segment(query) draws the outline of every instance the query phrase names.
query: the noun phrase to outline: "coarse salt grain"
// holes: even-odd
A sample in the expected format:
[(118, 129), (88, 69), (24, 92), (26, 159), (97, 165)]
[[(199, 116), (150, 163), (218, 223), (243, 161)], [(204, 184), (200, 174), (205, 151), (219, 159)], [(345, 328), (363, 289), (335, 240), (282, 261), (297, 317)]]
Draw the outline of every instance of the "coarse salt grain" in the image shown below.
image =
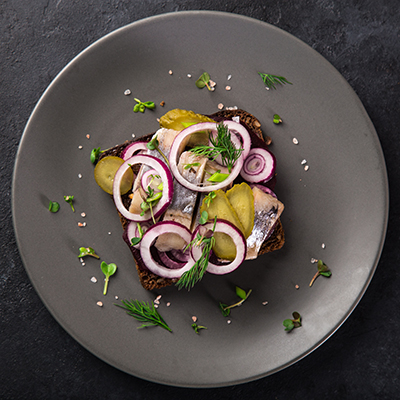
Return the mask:
[(261, 304), (264, 306), (268, 304), (268, 301), (265, 301)]
[(160, 304), (159, 300), (155, 299), (154, 302), (155, 305), (159, 305)]
[(228, 82), (232, 77), (233, 76), (229, 74), (227, 77)]
[(234, 116), (233, 118), (232, 116), (232, 121), (237, 122), (235, 123), (240, 123), (240, 117), (238, 116)]
[(111, 235), (111, 232), (108, 232), (108, 235)]
[(82, 178), (82, 174), (79, 173), (78, 176), (79, 180), (80, 179)]
[(81, 265), (84, 266), (86, 265), (85, 262), (82, 262)]
[(172, 304), (169, 302), (167, 302), (166, 305), (168, 307)]
[(162, 296), (163, 295), (158, 295), (156, 298), (156, 300), (160, 300)]
[(307, 163), (306, 159), (303, 159), (301, 162), (302, 166), (303, 165)]
[(197, 321), (197, 317), (196, 316), (192, 316), (192, 321), (195, 322)]
[(212, 89), (213, 88), (216, 86), (216, 82), (211, 80), (209, 80), (209, 85)]
[(318, 260), (314, 258), (311, 258), (311, 263), (316, 263)]
[(218, 105), (218, 109), (222, 110), (224, 106), (222, 103), (219, 103)]
[(292, 140), (295, 145), (297, 145), (299, 143), (297, 138), (293, 138)]
[(132, 93), (130, 89), (126, 89), (124, 92), (124, 95), (127, 96), (131, 94)]
[(305, 171), (308, 171), (309, 167), (308, 165), (305, 165), (304, 168)]
[(78, 221), (78, 226), (81, 227), (85, 227), (86, 226), (86, 222), (83, 223), (79, 222)]
[(187, 77), (190, 78), (193, 76), (191, 74), (187, 74)]
[(78, 149), (82, 149), (83, 147), (84, 146), (80, 145), (79, 144)]
[(120, 298), (116, 295), (115, 298), (117, 300)]
[(296, 284), (295, 287), (297, 289), (299, 289), (299, 285)]
[(132, 138), (135, 138), (137, 136), (134, 134), (132, 134)]
[(230, 91), (231, 90), (231, 86), (228, 86), (228, 84), (225, 88), (226, 91)]
[(174, 73), (172, 72), (174, 71), (170, 70), (167, 72), (171, 75)]
[(87, 216), (86, 215), (83, 211), (81, 214), (81, 218), (82, 216), (83, 218)]
[(96, 277), (93, 276), (90, 280), (92, 281), (90, 282), (96, 283), (97, 281)]
[(325, 243), (322, 243), (322, 244), (321, 246), (324, 250), (326, 246)]
[(103, 307), (103, 303), (100, 301), (99, 301), (96, 303), (99, 307)]
[(231, 324), (232, 321), (231, 320), (227, 320), (227, 324)]
[(160, 306), (158, 304), (154, 304), (154, 308), (158, 308)]
[(86, 134), (86, 138), (89, 139), (90, 139), (90, 134)]

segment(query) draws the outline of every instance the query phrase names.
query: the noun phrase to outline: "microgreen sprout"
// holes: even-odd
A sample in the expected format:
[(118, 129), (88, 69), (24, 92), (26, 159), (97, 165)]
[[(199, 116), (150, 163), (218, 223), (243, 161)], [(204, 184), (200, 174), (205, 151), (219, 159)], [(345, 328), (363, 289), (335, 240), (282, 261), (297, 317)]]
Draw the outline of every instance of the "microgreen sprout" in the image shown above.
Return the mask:
[(274, 75), (258, 72), (262, 79), (268, 89), (272, 89), (270, 88), (276, 89), (275, 84), (283, 85), (284, 84), (293, 84), (285, 78), (286, 77)]
[(273, 119), (273, 123), (278, 124), (282, 123), (283, 122), (281, 118), (278, 114), (274, 114)]
[(75, 212), (74, 206), (73, 204), (74, 196), (68, 195), (66, 196), (64, 196), (64, 200), (69, 204), (70, 204), (72, 211)]
[(329, 277), (333, 274), (332, 273), (328, 267), (322, 260), (318, 260), (318, 265), (317, 263), (318, 270), (317, 272), (312, 279), (309, 285), (311, 287), (318, 276), (323, 275), (321, 276)]
[(191, 325), (194, 330), (197, 334), (199, 334), (199, 330), (202, 329), (207, 329), (207, 327), (199, 325), (195, 323), (194, 323)]
[(204, 225), (206, 222), (207, 224), (208, 218), (209, 216), (207, 211), (203, 211), (201, 214), (200, 218), (199, 219), (199, 224)]
[(293, 330), (295, 328), (297, 328), (301, 326), (301, 317), (299, 313), (298, 312), (294, 312), (292, 313), (293, 319), (285, 319), (283, 322), (283, 326), (285, 327), (285, 331), (289, 332)]
[(90, 247), (80, 247), (79, 249), (79, 253), (78, 258), (81, 258), (87, 256), (91, 256), (95, 258), (99, 259), (99, 256), (96, 254), (94, 249)]
[(229, 315), (230, 315), (231, 309), (235, 307), (241, 306), (245, 300), (249, 297), (252, 291), (252, 289), (250, 289), (247, 293), (241, 288), (237, 286), (235, 288), (236, 295), (241, 299), (239, 301), (231, 305), (228, 305), (221, 302), (219, 303), (219, 307), (225, 317)]
[(49, 203), (49, 207), (48, 208), (50, 212), (55, 213), (59, 211), (60, 207), (59, 203), (54, 201), (50, 201)]
[(101, 269), (103, 273), (105, 276), (105, 283), (103, 292), (103, 296), (107, 294), (108, 285), (110, 276), (114, 275), (117, 269), (117, 268), (116, 264), (112, 263), (108, 264), (107, 263), (103, 261), (101, 264)]
[(160, 326), (169, 331), (172, 332), (172, 331), (164, 320), (155, 308), (154, 303), (150, 304), (143, 301), (133, 300), (130, 301), (126, 300), (122, 300), (123, 305), (117, 304), (115, 305), (126, 310), (127, 314), (131, 316), (139, 321), (143, 323), (138, 329), (150, 326)]
[(211, 87), (210, 82), (210, 75), (206, 72), (204, 72), (198, 79), (195, 83), (197, 87), (201, 89), (205, 87), (210, 91), (212, 91), (215, 89)]
[(90, 159), (93, 164), (95, 164), (98, 160), (101, 153), (102, 152), (100, 147), (92, 149), (90, 156)]
[(169, 162), (167, 157), (165, 155), (159, 148), (159, 142), (157, 138), (157, 136), (154, 136), (151, 141), (148, 142), (147, 145), (146, 145), (149, 150), (157, 150), (163, 158), (167, 165), (168, 166), (169, 166)]
[(150, 101), (144, 102), (143, 102), (136, 98), (133, 99), (138, 103), (134, 105), (133, 111), (135, 112), (139, 112), (144, 113), (144, 112), (146, 108), (150, 109), (154, 109), (155, 107), (155, 103)]
[(207, 181), (212, 182), (222, 182), (229, 177), (229, 174), (222, 173), (218, 171), (211, 175), (207, 180)]
[(131, 239), (131, 245), (134, 246), (138, 244), (141, 240), (143, 236), (143, 230), (139, 222), (137, 222), (137, 226), (139, 234), (139, 237), (135, 237)]
[(213, 191), (211, 191), (205, 198), (204, 200), (205, 204), (209, 207), (211, 203), (216, 196), (216, 193)]

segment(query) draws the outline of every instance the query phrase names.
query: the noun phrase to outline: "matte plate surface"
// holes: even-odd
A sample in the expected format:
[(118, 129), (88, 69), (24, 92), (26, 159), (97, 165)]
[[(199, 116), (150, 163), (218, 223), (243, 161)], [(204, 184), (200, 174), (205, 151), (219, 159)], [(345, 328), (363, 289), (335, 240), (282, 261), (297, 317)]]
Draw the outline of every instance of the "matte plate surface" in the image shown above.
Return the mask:
[[(262, 22), (237, 15), (214, 12), (179, 12), (145, 19), (117, 30), (93, 44), (68, 64), (48, 88), (34, 110), (22, 138), (16, 161), (13, 185), (13, 217), (21, 255), (33, 285), (56, 320), (80, 343), (99, 358), (128, 373), (149, 380), (176, 386), (208, 387), (235, 384), (266, 376), (298, 361), (327, 339), (351, 313), (369, 284), (378, 261), (386, 232), (388, 208), (388, 188), (385, 164), (377, 135), (360, 101), (342, 76), (322, 57), (307, 45), (282, 30)], [(111, 198), (96, 185), (89, 157), (92, 147), (104, 149), (156, 130), (158, 126), (156, 119), (172, 108), (192, 109), (200, 113), (214, 113), (219, 103), (245, 109), (259, 118), (265, 133), (272, 137), (272, 149), (278, 160), (276, 191), (285, 208), (282, 219), (286, 234), (286, 244), (282, 250), (246, 263), (232, 274), (221, 276), (208, 275), (189, 293), (172, 287), (150, 293), (139, 284), (129, 249), (121, 238), (122, 230)], [(137, 329), (140, 324), (115, 305), (122, 299), (152, 300), (162, 293), (159, 311), (172, 329), (173, 334), (159, 327)], [(86, 258), (84, 267), (77, 256), (79, 246), (92, 246), (104, 261), (117, 263), (119, 270), (111, 279), (107, 296), (102, 296), (103, 278), (98, 260)], [(236, 303), (235, 285), (254, 291), (245, 303), (232, 311), (229, 324), (218, 308), (218, 302)], [(266, 91), (258, 71), (284, 76), (293, 84)], [(309, 283), (317, 268), (310, 258), (320, 258), (333, 270), (332, 278), (319, 277), (311, 289)], [(302, 315), (303, 327), (285, 333), (282, 323), (294, 310)], [(196, 88), (195, 81), (206, 70), (217, 84), (215, 92)], [(133, 113), (134, 97), (158, 104), (154, 111)], [(191, 326), (193, 314), (208, 329), (196, 334)], [(75, 214), (63, 199), (64, 195), (75, 195)], [(55, 215), (47, 210), (50, 199), (62, 205)], [(272, 118), (275, 112), (283, 118), (283, 124), (273, 125)], [(128, 87), (133, 95), (123, 95)], [(310, 170), (304, 171), (303, 158)], [(78, 227), (79, 222), (86, 222), (86, 227)], [(95, 305), (102, 300), (104, 307)]]

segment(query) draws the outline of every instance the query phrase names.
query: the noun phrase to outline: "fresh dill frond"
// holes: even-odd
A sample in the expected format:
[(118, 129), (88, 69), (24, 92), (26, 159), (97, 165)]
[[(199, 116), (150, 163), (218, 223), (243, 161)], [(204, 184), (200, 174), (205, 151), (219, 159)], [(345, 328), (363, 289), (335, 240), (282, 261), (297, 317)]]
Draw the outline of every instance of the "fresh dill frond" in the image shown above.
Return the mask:
[(286, 84), (291, 84), (292, 86), (292, 83), (288, 81), (285, 77), (281, 76), (274, 75), (258, 72), (258, 73), (261, 77), (267, 88), (272, 89), (270, 88), (276, 89), (275, 85), (277, 84), (281, 85)]
[(193, 153), (200, 156), (205, 156), (209, 158), (213, 161), (221, 154), (222, 164), (226, 166), (230, 173), (234, 165), (239, 158), (243, 150), (242, 148), (236, 148), (231, 139), (231, 134), (227, 126), (222, 123), (217, 125), (217, 134), (215, 138), (210, 133), (209, 139), (212, 145), (199, 145), (190, 150)]
[(138, 329), (150, 326), (160, 326), (169, 331), (172, 332), (172, 331), (164, 320), (155, 308), (153, 303), (150, 304), (146, 302), (137, 300), (121, 300), (122, 305), (118, 304), (115, 305), (126, 310), (127, 314), (131, 316), (139, 321), (143, 323)]

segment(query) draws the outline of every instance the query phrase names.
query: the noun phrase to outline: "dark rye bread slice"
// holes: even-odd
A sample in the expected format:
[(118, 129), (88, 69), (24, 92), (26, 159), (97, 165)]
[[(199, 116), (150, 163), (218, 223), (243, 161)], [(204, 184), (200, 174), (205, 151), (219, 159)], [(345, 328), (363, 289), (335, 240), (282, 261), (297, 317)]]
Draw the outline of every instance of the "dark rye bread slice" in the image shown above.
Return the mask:
[[(124, 230), (123, 237), (124, 241), (128, 244), (134, 258), (140, 282), (145, 289), (150, 290), (158, 289), (164, 287), (177, 283), (177, 279), (169, 279), (158, 276), (147, 269), (140, 255), (140, 251), (131, 246), (126, 234), (126, 227), (129, 222), (118, 212), (121, 223)], [(252, 147), (265, 147), (269, 139), (268, 137), (264, 139), (259, 120), (251, 114), (241, 109), (235, 110), (223, 110), (208, 116), (218, 121), (234, 117), (239, 116), (241, 121), (250, 131), (252, 143)], [(275, 225), (274, 230), (267, 240), (262, 245), (258, 255), (260, 255), (280, 249), (284, 245), (285, 239), (284, 230), (280, 218)], [(110, 149), (105, 151), (101, 154), (100, 159), (106, 156), (120, 156), (127, 145), (138, 140), (145, 141), (149, 141), (154, 134), (154, 132), (138, 139), (127, 141)], [(121, 196), (126, 208), (129, 208), (130, 201), (129, 194)]]

